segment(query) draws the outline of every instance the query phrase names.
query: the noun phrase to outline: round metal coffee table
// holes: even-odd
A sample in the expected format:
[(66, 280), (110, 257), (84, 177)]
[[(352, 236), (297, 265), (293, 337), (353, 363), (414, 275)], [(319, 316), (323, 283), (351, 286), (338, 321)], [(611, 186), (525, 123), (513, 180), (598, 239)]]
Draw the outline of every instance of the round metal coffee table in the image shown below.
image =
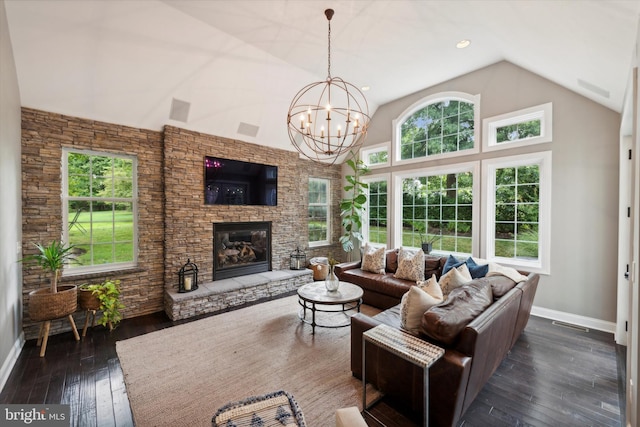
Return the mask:
[[(334, 292), (327, 291), (324, 280), (304, 285), (297, 290), (299, 299), (299, 303), (302, 308), (299, 314), (299, 318), (304, 322), (312, 326), (312, 334), (315, 334), (315, 327), (336, 328), (350, 326), (350, 320), (349, 311), (354, 310), (360, 313), (360, 307), (362, 303), (363, 290), (359, 286), (346, 282), (339, 282), (338, 290)], [(334, 324), (322, 323), (317, 323), (316, 316), (316, 312), (327, 313), (335, 313), (345, 317), (345, 321)], [(311, 311), (311, 319), (307, 319), (307, 310)]]

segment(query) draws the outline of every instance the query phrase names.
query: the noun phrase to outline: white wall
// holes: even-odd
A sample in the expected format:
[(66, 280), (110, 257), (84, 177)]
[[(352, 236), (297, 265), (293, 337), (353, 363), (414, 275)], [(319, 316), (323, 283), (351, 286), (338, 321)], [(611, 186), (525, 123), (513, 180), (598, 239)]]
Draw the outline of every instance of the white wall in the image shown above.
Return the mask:
[(0, 209), (0, 388), (3, 387), (24, 342), (22, 331), (22, 282), (21, 265), (17, 262), (20, 258), (19, 250), (22, 238), (21, 227), (22, 220), (21, 209), (21, 121), (20, 98), (16, 71), (7, 22), (4, 0), (0, 0)]
[[(538, 314), (613, 332), (616, 318), (618, 196), (618, 178), (620, 114), (508, 62), (500, 62), (389, 103), (379, 107), (371, 121), (365, 146), (391, 141), (392, 122), (408, 107), (428, 95), (446, 91), (458, 91), (481, 96), (480, 119), (552, 102), (553, 106), (553, 142), (534, 146), (465, 156), (456, 160), (442, 160), (429, 163), (435, 165), (547, 150), (551, 150), (553, 158), (551, 245), (551, 274), (541, 278), (534, 304)], [(402, 166), (375, 170), (381, 173), (403, 169)], [(416, 169), (421, 164), (411, 164), (404, 169)]]

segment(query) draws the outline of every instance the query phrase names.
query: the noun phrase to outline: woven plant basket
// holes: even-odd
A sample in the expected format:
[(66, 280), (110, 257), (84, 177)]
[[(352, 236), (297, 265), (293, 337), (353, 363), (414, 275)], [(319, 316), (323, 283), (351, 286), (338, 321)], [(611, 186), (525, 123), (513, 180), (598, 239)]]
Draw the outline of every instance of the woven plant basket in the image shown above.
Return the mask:
[(82, 310), (99, 310), (101, 303), (97, 296), (93, 294), (92, 290), (82, 289), (78, 289), (78, 304)]
[(34, 290), (29, 293), (29, 315), (32, 321), (43, 321), (56, 319), (65, 317), (75, 312), (77, 308), (77, 286), (58, 286), (58, 293), (52, 294), (50, 288)]

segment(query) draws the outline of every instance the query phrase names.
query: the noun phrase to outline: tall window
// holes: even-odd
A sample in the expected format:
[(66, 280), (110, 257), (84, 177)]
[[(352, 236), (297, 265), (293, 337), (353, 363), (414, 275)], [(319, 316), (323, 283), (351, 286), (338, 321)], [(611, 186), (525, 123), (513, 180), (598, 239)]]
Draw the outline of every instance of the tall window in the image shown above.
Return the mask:
[(317, 246), (323, 244), (328, 244), (330, 239), (329, 230), (329, 207), (330, 199), (329, 195), (330, 183), (329, 179), (315, 178), (310, 178), (308, 188), (309, 201), (308, 208), (308, 224), (309, 246)]
[(404, 114), (400, 117), (396, 126), (397, 137), (396, 146), (396, 161), (403, 161), (434, 156), (440, 157), (454, 155), (460, 151), (477, 150), (476, 143), (476, 126), (478, 98), (464, 94), (450, 95), (444, 94), (439, 97), (425, 100), (409, 109), (409, 113)]
[(387, 241), (388, 229), (388, 177), (369, 177), (362, 180), (369, 184), (367, 201), (368, 205), (365, 214), (368, 217), (363, 220), (363, 229), (362, 231), (365, 241), (375, 244), (386, 245)]
[(400, 175), (395, 188), (402, 194), (402, 202), (399, 213), (401, 220), (399, 225), (401, 229), (396, 232), (401, 238), (397, 245), (419, 247), (424, 242), (433, 243), (433, 250), (462, 254), (473, 254), (475, 245), (474, 232), (478, 220), (477, 209), (477, 201), (474, 202), (474, 188), (476, 184), (477, 162), (472, 164), (457, 165), (457, 170), (436, 170)]
[(134, 157), (87, 151), (63, 150), (63, 201), (64, 241), (76, 246), (80, 254), (78, 258), (79, 263), (70, 265), (70, 272), (88, 272), (109, 270), (126, 267), (135, 266), (137, 259), (136, 195), (137, 191), (137, 161)]
[(550, 202), (550, 180), (551, 154), (546, 152), (486, 161), (487, 187), (487, 258), (525, 267), (531, 271), (548, 272)]

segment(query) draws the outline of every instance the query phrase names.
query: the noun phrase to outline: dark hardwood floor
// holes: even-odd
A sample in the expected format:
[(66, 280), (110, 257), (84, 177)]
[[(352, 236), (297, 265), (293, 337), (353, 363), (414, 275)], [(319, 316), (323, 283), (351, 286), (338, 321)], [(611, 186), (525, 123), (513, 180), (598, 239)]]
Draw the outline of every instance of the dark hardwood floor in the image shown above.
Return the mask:
[[(524, 333), (460, 421), (459, 426), (624, 426), (624, 376), (625, 348), (616, 345), (611, 334), (595, 331), (586, 332), (571, 327), (555, 325), (549, 320), (532, 317)], [(125, 320), (111, 334), (101, 327), (90, 330), (82, 341), (76, 342), (70, 332), (50, 338), (45, 359), (40, 357), (34, 339), (27, 342), (0, 396), (0, 403), (63, 403), (71, 405), (71, 426), (132, 426), (133, 422), (120, 364), (115, 351), (115, 342), (174, 325), (163, 312)], [(415, 415), (397, 411), (396, 404), (383, 400), (370, 410), (372, 415), (389, 427), (421, 425)], [(380, 425), (370, 416), (366, 416), (369, 426)]]

